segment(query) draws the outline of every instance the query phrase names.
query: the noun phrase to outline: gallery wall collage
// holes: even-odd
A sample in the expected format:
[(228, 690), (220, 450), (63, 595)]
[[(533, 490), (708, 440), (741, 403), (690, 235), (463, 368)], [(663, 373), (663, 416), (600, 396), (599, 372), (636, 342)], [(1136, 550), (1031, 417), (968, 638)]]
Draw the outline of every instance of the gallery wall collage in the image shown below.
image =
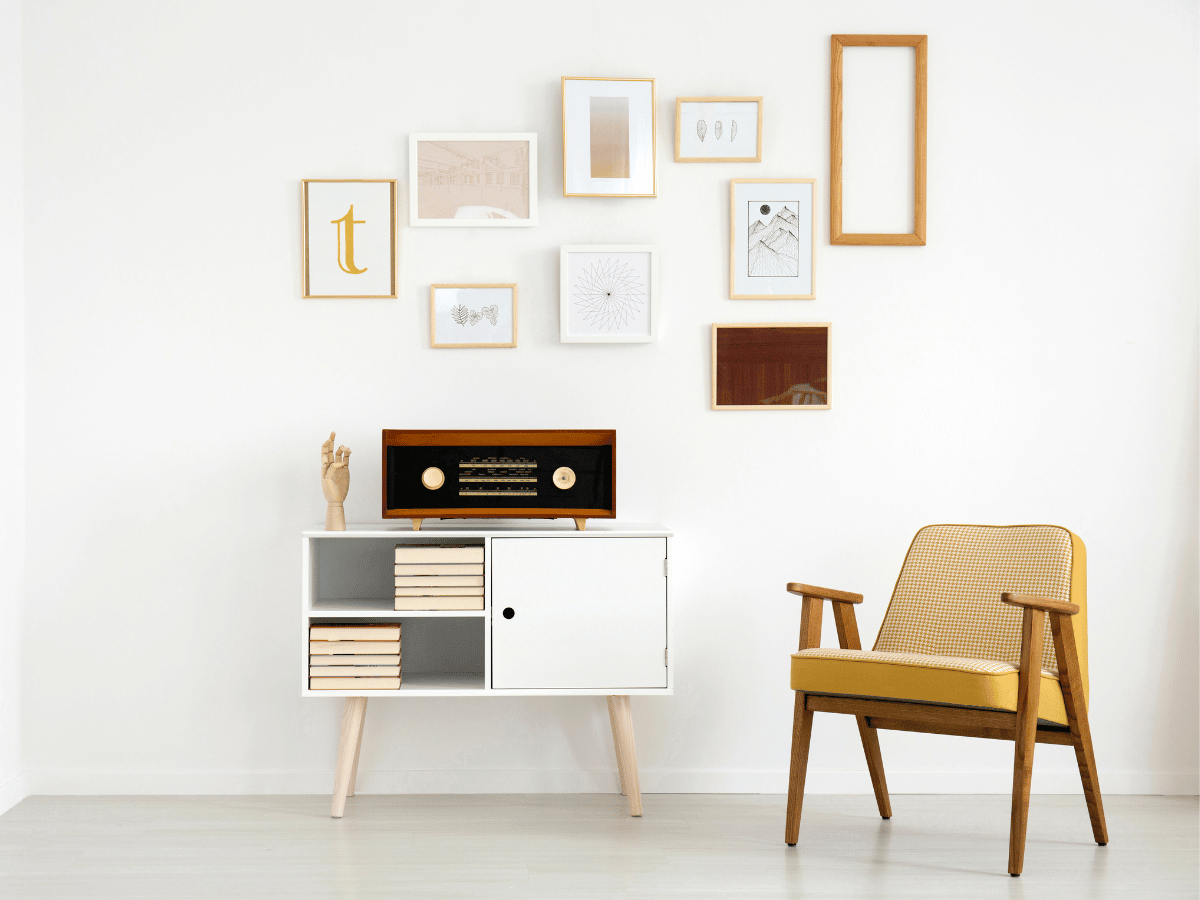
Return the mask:
[[(830, 194), (830, 244), (925, 245), (927, 37), (923, 35), (833, 35), (831, 39)], [(913, 179), (913, 225), (909, 233), (847, 233), (842, 230), (843, 51), (844, 47), (905, 47), (915, 52)], [(437, 134), (409, 135), (409, 226), (414, 227), (529, 227), (538, 225), (537, 133)], [(562, 77), (563, 197), (656, 197), (656, 95), (654, 78)], [(302, 183), (304, 298), (397, 298), (397, 180), (306, 179)], [(817, 180), (813, 178), (730, 179), (729, 299), (807, 300), (816, 298), (815, 271)], [(830, 409), (829, 338), (831, 323), (718, 323), (712, 326), (711, 409)], [(660, 309), (658, 248), (651, 245), (567, 245), (560, 249), (560, 341), (565, 342), (656, 342)], [(762, 162), (763, 97), (678, 97), (675, 106), (674, 160), (678, 163)], [(430, 286), (430, 346), (434, 348), (516, 348), (518, 338), (518, 286), (514, 284), (434, 284)]]

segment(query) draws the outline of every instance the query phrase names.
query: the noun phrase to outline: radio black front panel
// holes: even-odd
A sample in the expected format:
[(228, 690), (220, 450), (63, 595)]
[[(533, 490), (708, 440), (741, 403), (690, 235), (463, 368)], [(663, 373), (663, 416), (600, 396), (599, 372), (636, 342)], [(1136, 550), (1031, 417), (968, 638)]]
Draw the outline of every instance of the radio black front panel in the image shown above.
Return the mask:
[[(612, 446), (387, 446), (387, 506), (389, 510), (493, 508), (588, 509), (612, 509)], [(422, 484), (422, 473), (429, 467), (439, 468), (445, 477), (442, 486), (431, 491)], [(575, 483), (564, 490), (553, 483), (553, 473), (562, 466), (574, 471)]]

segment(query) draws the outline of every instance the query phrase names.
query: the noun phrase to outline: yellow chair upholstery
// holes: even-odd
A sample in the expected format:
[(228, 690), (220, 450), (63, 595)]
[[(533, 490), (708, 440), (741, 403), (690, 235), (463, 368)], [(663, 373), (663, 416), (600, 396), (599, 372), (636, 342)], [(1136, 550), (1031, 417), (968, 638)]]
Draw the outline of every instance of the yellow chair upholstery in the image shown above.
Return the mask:
[[(1016, 711), (1017, 707), (1022, 610), (1000, 602), (1001, 592), (1029, 594), (1077, 604), (1081, 609), (1074, 622), (1085, 699), (1087, 690), (1086, 620), (1086, 553), (1082, 541), (1067, 529), (1055, 526), (989, 526), (935, 525), (919, 530), (908, 552), (873, 650), (805, 649), (792, 655), (791, 684), (792, 690)], [(1053, 723), (1067, 724), (1053, 641), (1047, 619), (1037, 717)]]

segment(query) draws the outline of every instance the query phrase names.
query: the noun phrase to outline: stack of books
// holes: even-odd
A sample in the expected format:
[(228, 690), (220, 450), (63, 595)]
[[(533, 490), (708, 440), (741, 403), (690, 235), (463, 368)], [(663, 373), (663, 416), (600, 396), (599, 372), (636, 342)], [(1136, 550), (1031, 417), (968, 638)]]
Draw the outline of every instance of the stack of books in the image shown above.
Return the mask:
[(483, 547), (478, 545), (412, 545), (398, 544), (395, 548), (395, 610), (482, 610), (484, 606), (484, 582)]
[(400, 669), (401, 624), (329, 625), (310, 625), (310, 690), (398, 690), (401, 684)]

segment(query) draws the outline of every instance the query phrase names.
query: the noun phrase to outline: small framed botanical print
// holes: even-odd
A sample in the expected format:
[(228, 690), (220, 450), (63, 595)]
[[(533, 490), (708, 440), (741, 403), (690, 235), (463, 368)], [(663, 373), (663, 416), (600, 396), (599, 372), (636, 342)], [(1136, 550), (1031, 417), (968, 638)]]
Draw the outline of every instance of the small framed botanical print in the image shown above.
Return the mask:
[(760, 162), (762, 135), (762, 97), (680, 97), (676, 104), (675, 162)]
[(410, 134), (409, 167), (409, 224), (413, 226), (490, 227), (533, 226), (537, 224), (537, 135), (533, 133), (500, 133), (496, 134)]
[(730, 292), (731, 299), (815, 299), (815, 232), (816, 179), (732, 179), (731, 183)]
[(433, 284), (431, 288), (430, 321), (432, 348), (515, 348), (517, 344), (517, 284)]
[(562, 77), (564, 197), (656, 197), (656, 126), (655, 83), (653, 78), (610, 79), (583, 77)]
[(304, 179), (302, 183), (302, 289), (304, 298), (396, 298), (396, 180), (356, 180)]
[(628, 343), (656, 341), (659, 312), (657, 247), (650, 245), (576, 245), (562, 247), (560, 257), (560, 341), (565, 342), (599, 342)]
[(713, 410), (750, 409), (830, 409), (829, 360), (829, 323), (776, 323), (772, 324), (713, 324), (712, 329), (712, 367), (711, 406)]

